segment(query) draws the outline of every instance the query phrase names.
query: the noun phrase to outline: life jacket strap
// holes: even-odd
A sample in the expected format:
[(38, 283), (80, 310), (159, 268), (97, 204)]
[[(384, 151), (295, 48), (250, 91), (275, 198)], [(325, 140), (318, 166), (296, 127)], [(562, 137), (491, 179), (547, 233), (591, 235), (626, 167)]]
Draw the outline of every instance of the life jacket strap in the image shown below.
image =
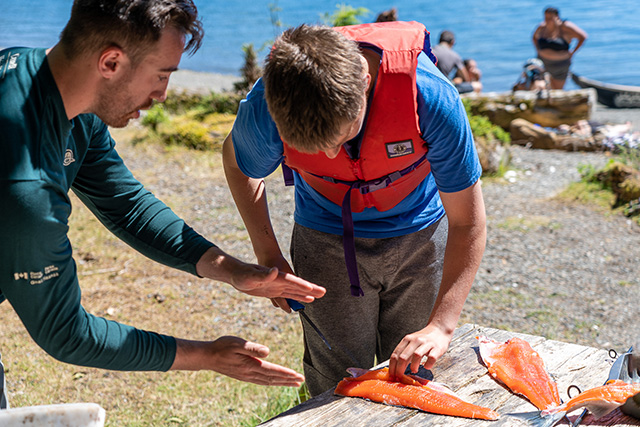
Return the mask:
[(283, 177), (285, 185), (286, 186), (293, 186), (294, 184), (294, 180), (293, 171), (286, 163), (282, 162), (281, 165)]
[(343, 246), (345, 257), (346, 266), (350, 283), (350, 291), (352, 296), (363, 296), (364, 294), (360, 284), (356, 258), (354, 227), (351, 206), (351, 191), (357, 189), (364, 194), (386, 187), (401, 177), (416, 169), (426, 158), (426, 154), (415, 163), (401, 171), (397, 171), (378, 179), (369, 181), (354, 181), (350, 183), (350, 187), (343, 198), (342, 207), (343, 241)]
[(354, 227), (352, 216), (351, 203), (351, 190), (357, 187), (360, 181), (355, 181), (346, 193), (343, 200), (342, 205), (343, 240), (343, 246), (347, 271), (350, 283), (350, 289), (351, 295), (357, 297), (365, 295), (360, 284), (356, 258), (355, 246)]
[[(326, 176), (313, 175), (332, 183), (337, 183), (350, 186), (343, 199), (341, 208), (343, 229), (343, 246), (347, 271), (350, 283), (350, 291), (352, 296), (363, 296), (364, 294), (360, 284), (356, 258), (354, 228), (351, 206), (351, 191), (357, 189), (362, 194), (366, 194), (387, 187), (400, 178), (415, 170), (427, 157), (426, 152), (423, 156), (411, 165), (400, 171), (396, 171), (383, 177), (367, 181), (355, 180), (357, 181), (348, 181), (336, 179), (332, 177)], [(293, 174), (291, 169), (284, 162), (282, 165), (283, 175), (286, 185), (293, 185)]]

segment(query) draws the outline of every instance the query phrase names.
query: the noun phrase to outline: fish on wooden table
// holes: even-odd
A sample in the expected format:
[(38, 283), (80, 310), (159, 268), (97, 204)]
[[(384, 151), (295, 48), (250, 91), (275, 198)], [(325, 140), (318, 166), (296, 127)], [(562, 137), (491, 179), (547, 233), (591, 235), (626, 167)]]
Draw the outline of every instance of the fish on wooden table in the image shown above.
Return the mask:
[(412, 408), (435, 414), (487, 420), (495, 420), (499, 419), (499, 414), (488, 408), (472, 404), (463, 400), (447, 387), (442, 384), (413, 375), (403, 375), (397, 378), (390, 375), (387, 368), (372, 371), (356, 368), (349, 368), (349, 372), (354, 376), (341, 380), (335, 390), (335, 394), (350, 397), (359, 397), (381, 403)]
[(565, 403), (552, 408), (547, 409), (537, 412), (529, 413), (509, 414), (515, 417), (525, 420), (530, 425), (538, 427), (550, 427), (555, 425), (567, 414), (579, 408), (585, 408), (593, 414), (594, 418), (598, 419), (608, 414), (625, 403), (628, 398), (640, 392), (640, 383), (629, 384), (621, 380), (609, 380), (605, 385), (593, 388), (585, 391), (572, 398)]
[(542, 410), (558, 406), (561, 402), (556, 383), (549, 375), (541, 357), (526, 340), (515, 337), (503, 343), (496, 341), (485, 336), (476, 337), (479, 341), (479, 349), (481, 358), (493, 378), (501, 382), (513, 392), (527, 398), (533, 405)]

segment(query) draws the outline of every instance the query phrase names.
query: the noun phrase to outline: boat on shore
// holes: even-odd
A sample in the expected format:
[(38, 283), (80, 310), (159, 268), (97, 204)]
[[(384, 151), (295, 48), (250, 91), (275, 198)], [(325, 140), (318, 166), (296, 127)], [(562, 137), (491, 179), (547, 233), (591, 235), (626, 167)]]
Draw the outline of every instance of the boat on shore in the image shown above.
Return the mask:
[(597, 98), (598, 102), (607, 106), (615, 108), (640, 108), (640, 86), (636, 86), (615, 84), (605, 83), (594, 80), (572, 73), (571, 78), (580, 88), (594, 88), (597, 93)]

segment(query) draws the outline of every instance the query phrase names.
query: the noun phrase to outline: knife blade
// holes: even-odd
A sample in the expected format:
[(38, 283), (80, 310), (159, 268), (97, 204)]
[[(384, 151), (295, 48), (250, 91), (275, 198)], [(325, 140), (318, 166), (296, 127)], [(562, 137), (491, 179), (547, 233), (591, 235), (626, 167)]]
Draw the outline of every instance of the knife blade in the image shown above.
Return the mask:
[(286, 298), (286, 300), (292, 310), (299, 313), (309, 324), (315, 331), (329, 349), (333, 350), (331, 346), (326, 338), (315, 324), (306, 314), (304, 311), (304, 305), (296, 300)]
[(360, 367), (360, 363), (358, 361), (350, 352), (343, 347), (336, 345), (334, 350), (326, 338), (319, 329), (310, 319), (304, 311), (305, 307), (302, 303), (292, 299), (286, 299), (289, 305), (292, 310), (298, 312), (310, 325), (315, 331), (322, 340), (327, 347), (332, 351), (339, 351), (343, 353), (353, 362), (353, 367)]

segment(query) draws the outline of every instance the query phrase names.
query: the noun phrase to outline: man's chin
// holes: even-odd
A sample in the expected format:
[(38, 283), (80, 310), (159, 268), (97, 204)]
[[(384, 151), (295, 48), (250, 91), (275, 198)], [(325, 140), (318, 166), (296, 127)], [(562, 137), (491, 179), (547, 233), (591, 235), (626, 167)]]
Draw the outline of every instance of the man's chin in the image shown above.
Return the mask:
[(122, 128), (126, 127), (131, 119), (132, 118), (123, 118), (125, 119), (120, 119), (116, 121), (105, 122), (109, 127), (116, 128)]
[(103, 120), (109, 127), (118, 128), (123, 128), (127, 126), (130, 121), (130, 120), (139, 118), (140, 116), (140, 110), (136, 110), (136, 111), (118, 119), (106, 121), (107, 120)]

